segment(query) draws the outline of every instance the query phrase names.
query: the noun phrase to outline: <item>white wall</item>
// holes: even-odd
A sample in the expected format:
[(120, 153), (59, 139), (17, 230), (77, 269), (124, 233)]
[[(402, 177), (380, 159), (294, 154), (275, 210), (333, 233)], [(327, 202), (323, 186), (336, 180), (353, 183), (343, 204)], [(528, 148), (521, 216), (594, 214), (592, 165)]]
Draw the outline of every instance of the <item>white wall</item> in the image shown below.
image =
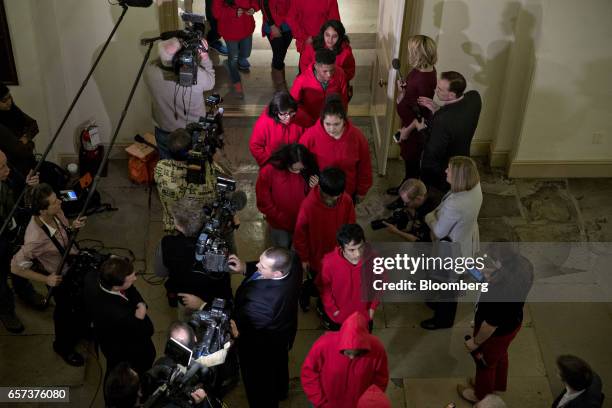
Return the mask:
[[(91, 0), (5, 0), (19, 77), (21, 85), (13, 89), (16, 101), (23, 109), (38, 120), (41, 128), (41, 139), (36, 143), (39, 150), (44, 149), (43, 139), (54, 133), (103, 44), (122, 11), (122, 7), (109, 5), (107, 1)], [(109, 46), (103, 58), (71, 116), (54, 149), (53, 154), (74, 154), (74, 140), (82, 124), (93, 119), (100, 126), (103, 141), (108, 142), (114, 130), (145, 51), (139, 43), (139, 38), (156, 35), (159, 31), (156, 7), (145, 8), (130, 8)], [(145, 86), (141, 82), (135, 95), (118, 138), (118, 142), (129, 142), (134, 134), (152, 130), (149, 98)]]

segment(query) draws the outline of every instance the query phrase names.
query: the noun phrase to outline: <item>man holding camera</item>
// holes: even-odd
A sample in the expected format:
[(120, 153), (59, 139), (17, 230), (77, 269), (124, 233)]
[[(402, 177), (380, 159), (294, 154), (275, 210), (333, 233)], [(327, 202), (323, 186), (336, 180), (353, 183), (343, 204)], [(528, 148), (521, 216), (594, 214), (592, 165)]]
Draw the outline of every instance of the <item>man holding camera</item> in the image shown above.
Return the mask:
[[(163, 210), (163, 221), (165, 233), (172, 233), (175, 228), (174, 222), (171, 212), (171, 207), (178, 201), (184, 198), (193, 201), (201, 206), (215, 198), (216, 178), (211, 162), (206, 161), (200, 171), (204, 178), (204, 182), (200, 184), (191, 183), (187, 181), (188, 165), (187, 161), (189, 152), (192, 148), (192, 136), (187, 130), (180, 128), (169, 134), (168, 140), (169, 158), (160, 160), (156, 165), (154, 176)], [(213, 162), (220, 154), (220, 148), (213, 147), (211, 151)]]
[(175, 57), (182, 47), (181, 43), (176, 37), (162, 42), (158, 44), (159, 58), (147, 66), (144, 76), (145, 82), (151, 94), (153, 106), (153, 117), (155, 124), (155, 137), (161, 160), (171, 157), (167, 146), (169, 133), (177, 129), (185, 127), (188, 123), (197, 121), (205, 112), (205, 99), (203, 93), (213, 88), (215, 83), (215, 74), (213, 66), (207, 52), (208, 46), (203, 39), (202, 44), (202, 50), (196, 51), (197, 75), (197, 83), (187, 87), (179, 85), (178, 81), (179, 61)]
[(299, 258), (295, 253), (284, 248), (270, 247), (261, 255), (257, 264), (253, 262), (246, 265), (234, 255), (229, 256), (228, 262), (230, 270), (244, 274), (245, 278), (236, 292), (234, 316), (235, 326), (234, 335), (237, 339), (238, 351), (242, 376), (246, 391), (249, 407), (256, 408), (264, 407), (269, 408), (278, 407), (279, 401), (287, 398), (289, 385), (288, 354), (293, 344), (297, 329), (297, 308), (298, 296), (302, 275)]

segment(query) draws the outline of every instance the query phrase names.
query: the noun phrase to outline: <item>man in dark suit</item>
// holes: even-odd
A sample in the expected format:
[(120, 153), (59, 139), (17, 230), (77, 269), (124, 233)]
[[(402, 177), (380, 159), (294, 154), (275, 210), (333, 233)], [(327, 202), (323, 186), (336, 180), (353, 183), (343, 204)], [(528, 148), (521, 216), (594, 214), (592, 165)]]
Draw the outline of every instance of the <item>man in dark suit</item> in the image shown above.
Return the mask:
[[(478, 92), (474, 90), (464, 93), (466, 86), (466, 80), (460, 73), (453, 71), (441, 73), (435, 92), (440, 104), (434, 103), (432, 99), (424, 97), (418, 97), (418, 103), (429, 109), (434, 113), (426, 139), (421, 164), (421, 178), (428, 187), (434, 187), (444, 194), (450, 187), (446, 181), (445, 171), (451, 156), (470, 156), (470, 147), (478, 122), (481, 109), (481, 98)], [(420, 122), (415, 119), (413, 124), (420, 132), (428, 126), (424, 122)]]
[(141, 376), (151, 368), (156, 354), (154, 345), (151, 339), (154, 332), (154, 328), (151, 320), (147, 314), (147, 307), (142, 297), (133, 284), (137, 278), (132, 264), (124, 258), (118, 257), (112, 257), (103, 263), (98, 274), (94, 273), (88, 275), (85, 289), (87, 306), (93, 321), (96, 338), (107, 361), (106, 376), (119, 362), (129, 362), (131, 367)]
[(601, 379), (590, 367), (584, 360), (572, 355), (561, 355), (556, 360), (559, 376), (566, 389), (554, 400), (551, 408), (600, 408), (603, 404), (604, 396), (602, 393), (602, 383)]
[(284, 248), (273, 247), (268, 249), (261, 255), (257, 264), (251, 263), (246, 265), (232, 254), (228, 262), (231, 270), (244, 274), (245, 278), (236, 292), (234, 317), (236, 329), (234, 335), (238, 335), (237, 344), (242, 376), (250, 408), (277, 408), (279, 401), (287, 397), (289, 381), (288, 364), (288, 353), (293, 344), (297, 328), (297, 317), (298, 297), (302, 276), (301, 264), (298, 257), (295, 253)]

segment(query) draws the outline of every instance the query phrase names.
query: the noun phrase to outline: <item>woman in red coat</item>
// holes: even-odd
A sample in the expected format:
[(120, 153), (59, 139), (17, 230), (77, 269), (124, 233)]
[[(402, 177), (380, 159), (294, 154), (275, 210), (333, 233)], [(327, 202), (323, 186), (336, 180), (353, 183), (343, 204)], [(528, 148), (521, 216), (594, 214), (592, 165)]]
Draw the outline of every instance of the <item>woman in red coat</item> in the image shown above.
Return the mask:
[(250, 57), (252, 46), (252, 37), (255, 27), (255, 21), (253, 16), (259, 9), (259, 0), (214, 0), (213, 5), (213, 14), (217, 20), (219, 33), (225, 39), (228, 50), (228, 64), (230, 76), (236, 94), (240, 99), (244, 98), (244, 94), (239, 71), (240, 70), (248, 72), (250, 68), (248, 57)]
[(272, 49), (272, 67), (271, 76), (276, 91), (283, 90), (287, 90), (287, 86), (285, 78), (285, 65), (284, 61), (289, 47), (293, 39), (291, 28), (287, 22), (287, 16), (290, 6), (290, 0), (261, 0), (261, 8), (263, 16), (262, 35), (268, 38)]
[(342, 68), (345, 74), (347, 82), (350, 82), (355, 76), (356, 65), (351, 46), (343, 24), (338, 20), (329, 20), (323, 24), (318, 34), (313, 40), (311, 44), (307, 44), (300, 56), (299, 64), (300, 72), (305, 71), (309, 66), (315, 62), (315, 54), (317, 49), (326, 48), (336, 52), (336, 66)]
[(285, 91), (276, 92), (267, 108), (264, 110), (255, 124), (249, 143), (250, 151), (260, 167), (261, 167), (275, 150), (282, 145), (298, 142), (305, 130), (304, 128), (295, 123), (294, 119), (298, 108), (297, 103), (289, 93)]
[(292, 2), (291, 8), (288, 17), (288, 23), (292, 30), (293, 35), (296, 40), (296, 46), (298, 53), (302, 52), (306, 44), (312, 43), (313, 37), (317, 35), (322, 25), (329, 20), (340, 20), (340, 17), (337, 0), (301, 0)]
[(290, 248), (292, 237), (301, 203), (305, 199), (309, 192), (318, 182), (318, 170), (313, 155), (302, 145), (295, 143), (283, 146), (272, 154), (260, 171), (256, 184), (256, 191), (257, 207), (264, 215), (270, 229), (271, 246)]
[(305, 146), (315, 155), (319, 168), (337, 167), (344, 171), (346, 176), (346, 192), (353, 197), (355, 204), (362, 200), (372, 185), (372, 168), (368, 143), (363, 133), (348, 120), (346, 112), (341, 100), (334, 97), (329, 97), (321, 114), (321, 119), (305, 132), (300, 141)]
[(339, 332), (328, 332), (323, 335), (315, 342), (307, 356), (301, 370), (301, 381), (303, 389), (308, 399), (315, 408), (352, 408), (356, 407), (360, 398), (372, 384), (384, 391), (387, 386), (389, 378), (387, 356), (383, 346), (379, 339), (368, 333), (368, 325), (365, 317), (356, 311), (343, 323)]

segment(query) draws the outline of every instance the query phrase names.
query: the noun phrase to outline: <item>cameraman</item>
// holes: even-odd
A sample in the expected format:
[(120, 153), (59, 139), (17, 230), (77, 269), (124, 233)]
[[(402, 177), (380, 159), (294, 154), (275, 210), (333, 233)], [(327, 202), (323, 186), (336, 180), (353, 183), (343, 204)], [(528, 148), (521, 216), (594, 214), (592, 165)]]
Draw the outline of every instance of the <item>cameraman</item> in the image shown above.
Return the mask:
[[(55, 330), (55, 340), (53, 344), (54, 351), (60, 355), (68, 365), (81, 366), (85, 363), (83, 356), (76, 352), (75, 347), (85, 329), (85, 322), (79, 311), (73, 307), (75, 301), (70, 290), (70, 276), (66, 274), (69, 268), (67, 263), (59, 276), (56, 272), (59, 266), (69, 240), (69, 224), (61, 209), (61, 201), (49, 185), (42, 183), (33, 188), (31, 200), (33, 214), (25, 232), (24, 244), (14, 256), (11, 263), (11, 272), (21, 277), (44, 283), (48, 286), (54, 288), (53, 293), (56, 304), (53, 315)], [(74, 221), (70, 228), (82, 228), (85, 224), (85, 217)], [(78, 254), (77, 248), (71, 247), (70, 254)], [(34, 262), (41, 267), (34, 267)], [(67, 282), (62, 282), (65, 276)]]
[[(160, 160), (156, 165), (154, 176), (163, 210), (163, 221), (165, 233), (172, 233), (175, 229), (174, 221), (170, 211), (173, 204), (184, 198), (191, 200), (201, 206), (215, 198), (216, 178), (211, 162), (206, 162), (203, 169), (205, 180), (203, 184), (187, 183), (188, 153), (192, 146), (192, 137), (187, 130), (180, 128), (169, 134), (168, 143), (170, 158)], [(220, 156), (220, 150), (212, 146), (213, 162)]]
[(249, 405), (253, 408), (265, 407), (270, 408), (278, 407), (279, 401), (287, 399), (289, 384), (288, 355), (296, 335), (298, 297), (302, 276), (301, 265), (297, 254), (284, 248), (272, 247), (264, 251), (256, 265), (254, 261), (246, 265), (234, 255), (230, 255), (228, 263), (231, 270), (246, 275), (236, 292), (234, 315), (239, 359), (240, 367)]
[(177, 37), (158, 43), (159, 58), (151, 62), (145, 70), (144, 79), (152, 97), (153, 111), (153, 117), (155, 124), (155, 136), (161, 159), (167, 159), (171, 156), (167, 146), (168, 135), (174, 130), (184, 127), (191, 122), (197, 121), (205, 112), (204, 92), (212, 89), (215, 84), (215, 74), (213, 66), (207, 52), (208, 46), (202, 39), (202, 49), (197, 51), (197, 84), (187, 87), (179, 86), (178, 81), (178, 68), (175, 56), (183, 47)]
[(430, 242), (430, 230), (424, 218), (427, 214), (435, 209), (435, 205), (428, 195), (426, 186), (423, 182), (417, 179), (412, 178), (403, 182), (399, 188), (398, 191), (403, 208), (395, 210), (391, 218), (382, 221), (388, 231), (401, 237), (410, 242)]
[(184, 320), (191, 312), (201, 309), (216, 298), (224, 299), (228, 301), (232, 299), (231, 279), (229, 273), (216, 273), (203, 271), (201, 262), (196, 262), (194, 258), (196, 250), (197, 237), (204, 221), (204, 214), (201, 206), (191, 200), (181, 199), (172, 206), (171, 211), (177, 235), (168, 235), (163, 237), (156, 251), (155, 264), (155, 275), (168, 278), (165, 284), (168, 295), (168, 299), (172, 306), (176, 305), (176, 295), (178, 294), (185, 309), (179, 313), (179, 319)]

